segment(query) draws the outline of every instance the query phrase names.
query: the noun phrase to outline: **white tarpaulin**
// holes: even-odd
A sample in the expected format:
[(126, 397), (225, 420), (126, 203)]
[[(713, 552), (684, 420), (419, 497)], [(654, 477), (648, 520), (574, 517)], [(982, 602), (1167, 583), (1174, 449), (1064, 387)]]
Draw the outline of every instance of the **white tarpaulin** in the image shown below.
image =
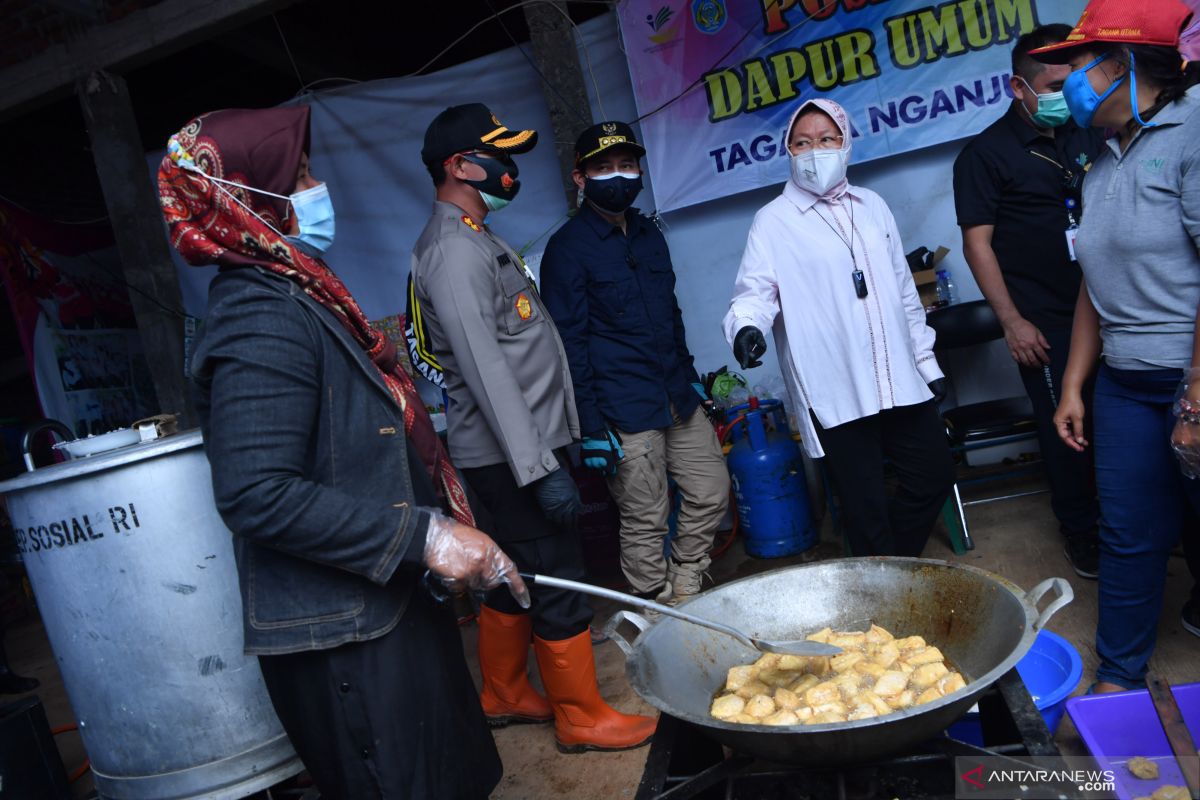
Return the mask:
[[(374, 81), (304, 96), (297, 101), (311, 105), (311, 174), (327, 183), (336, 213), (336, 238), (325, 259), (346, 283), (370, 320), (403, 313), (412, 248), (430, 213), (435, 189), (419, 157), (425, 129), (434, 116), (447, 106), (482, 101), (510, 128), (534, 128), (541, 137), (533, 152), (517, 157), (522, 190), (510, 207), (489, 217), (488, 223), (517, 249), (557, 226), (567, 212), (547, 107), (544, 101), (540, 79), (520, 53), (511, 49), (424, 76)], [(207, 286), (216, 268), (194, 268), (179, 260), (185, 307), (189, 314), (204, 316)], [(545, 237), (532, 250), (540, 253)], [(612, 21), (601, 20), (611, 32)], [(161, 155), (152, 159), (155, 170)]]

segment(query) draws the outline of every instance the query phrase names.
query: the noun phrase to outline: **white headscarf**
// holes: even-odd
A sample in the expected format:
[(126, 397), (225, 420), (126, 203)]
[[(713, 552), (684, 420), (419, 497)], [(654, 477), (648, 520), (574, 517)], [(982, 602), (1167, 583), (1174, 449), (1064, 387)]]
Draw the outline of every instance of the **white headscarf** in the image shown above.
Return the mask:
[[(844, 109), (841, 105), (831, 100), (818, 98), (804, 101), (796, 110), (791, 117), (784, 133), (784, 147), (790, 140), (790, 134), (797, 120), (805, 110), (811, 106), (815, 106), (830, 117), (838, 127), (843, 137), (843, 144), (842, 149), (848, 163), (851, 149), (852, 133), (849, 119)], [(818, 197), (827, 200), (838, 200), (848, 189), (848, 183), (844, 178), (839, 182)], [(812, 191), (789, 178), (794, 186), (813, 195)]]

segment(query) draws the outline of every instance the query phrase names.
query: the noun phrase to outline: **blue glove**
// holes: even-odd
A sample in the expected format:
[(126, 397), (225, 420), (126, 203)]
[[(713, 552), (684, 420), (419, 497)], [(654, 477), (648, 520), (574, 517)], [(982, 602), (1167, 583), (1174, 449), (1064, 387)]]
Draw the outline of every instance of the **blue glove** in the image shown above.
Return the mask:
[(703, 412), (709, 420), (715, 424), (719, 422), (718, 415), (716, 411), (714, 402), (702, 383), (694, 382), (692, 386), (699, 396), (701, 400), (700, 406)]
[(584, 465), (589, 468), (599, 471), (606, 476), (611, 476), (616, 474), (619, 462), (624, 458), (624, 453), (615, 435), (609, 429), (594, 435), (584, 436), (581, 445), (581, 454)]
[(568, 528), (573, 527), (581, 508), (581, 502), (577, 486), (567, 471), (560, 467), (537, 481), (534, 485), (536, 499), (547, 519), (554, 523)]

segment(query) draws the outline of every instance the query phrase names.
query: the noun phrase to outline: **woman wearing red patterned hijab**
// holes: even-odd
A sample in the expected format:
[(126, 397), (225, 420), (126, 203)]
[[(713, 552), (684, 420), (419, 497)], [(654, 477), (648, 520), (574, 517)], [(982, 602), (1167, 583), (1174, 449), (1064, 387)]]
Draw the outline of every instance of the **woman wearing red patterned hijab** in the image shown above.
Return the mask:
[(297, 227), (288, 198), (295, 190), (315, 188), (318, 184), (307, 172), (309, 107), (222, 111), (199, 117), (174, 136), (159, 171), (160, 201), (170, 229), (171, 243), (191, 265), (218, 264), (224, 268), (256, 265), (290, 280), (334, 315), (373, 360), (405, 417), (405, 430), (451, 513), (460, 521), (472, 526), (473, 518), (460, 481), (437, 435), (410, 377), (399, 366), (392, 341), (371, 326), (343, 283), (321, 259), (312, 256), (282, 233)]
[(219, 264), (222, 270), (210, 286), (209, 307), (193, 360), (193, 375), (217, 507), (233, 534), (242, 597), (246, 652), (257, 655), (276, 711), (324, 798), (486, 797), (501, 776), (499, 761), (466, 667), (454, 618), (417, 587), (425, 570), (455, 588), (489, 589), (507, 582), (520, 601), (528, 598), (515, 568), (490, 538), (476, 530), (461, 483), (390, 340), (372, 328), (342, 282), (320, 256), (332, 240), (333, 214), (324, 186), (308, 173), (309, 109), (302, 107), (261, 110), (225, 110), (198, 117), (172, 138), (158, 174), (160, 198), (173, 246), (192, 264)]

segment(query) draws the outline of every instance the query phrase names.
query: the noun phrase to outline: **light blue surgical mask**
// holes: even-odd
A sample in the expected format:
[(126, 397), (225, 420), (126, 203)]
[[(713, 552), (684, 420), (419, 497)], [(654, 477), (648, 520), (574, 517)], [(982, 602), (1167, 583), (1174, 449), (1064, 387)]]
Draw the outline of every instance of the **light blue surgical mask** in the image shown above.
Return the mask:
[(1037, 99), (1037, 110), (1029, 116), (1034, 124), (1042, 128), (1056, 128), (1066, 123), (1071, 114), (1062, 91), (1038, 94), (1025, 79), (1020, 79)]
[(1130, 64), (1129, 69), (1130, 83), (1131, 105), (1133, 116), (1139, 125), (1144, 128), (1156, 126), (1159, 123), (1147, 122), (1141, 118), (1138, 108), (1136, 84), (1135, 57), (1131, 51), (1129, 54)]
[(296, 245), (310, 256), (319, 257), (333, 244), (335, 229), (335, 217), (332, 202), (325, 182), (314, 187), (289, 196), (298, 224), (300, 233), (284, 237), (289, 241)]
[(489, 212), (496, 212), (507, 206), (511, 201), (511, 199), (498, 197), (483, 191), (479, 189), (479, 193), (485, 204)]
[[(217, 188), (281, 237), (312, 258), (320, 258), (333, 243), (335, 226), (334, 211), (326, 185), (322, 183), (310, 189), (285, 196), (207, 174), (201, 170), (183, 151), (173, 136), (168, 145), (168, 151), (179, 167), (197, 173), (214, 182)], [(260, 194), (288, 201), (292, 204), (301, 232), (295, 236), (283, 234), (249, 206), (223, 186), (229, 185)]]
[[(1124, 82), (1124, 76), (1113, 82), (1102, 95), (1096, 93), (1087, 77), (1086, 73), (1110, 56), (1106, 54), (1098, 57), (1082, 68), (1071, 73), (1064, 83), (1063, 94), (1071, 114), (1077, 124), (1081, 127), (1090, 127), (1098, 107)], [(1135, 95), (1134, 113), (1137, 114)], [(1132, 77), (1132, 54), (1130, 73)]]

